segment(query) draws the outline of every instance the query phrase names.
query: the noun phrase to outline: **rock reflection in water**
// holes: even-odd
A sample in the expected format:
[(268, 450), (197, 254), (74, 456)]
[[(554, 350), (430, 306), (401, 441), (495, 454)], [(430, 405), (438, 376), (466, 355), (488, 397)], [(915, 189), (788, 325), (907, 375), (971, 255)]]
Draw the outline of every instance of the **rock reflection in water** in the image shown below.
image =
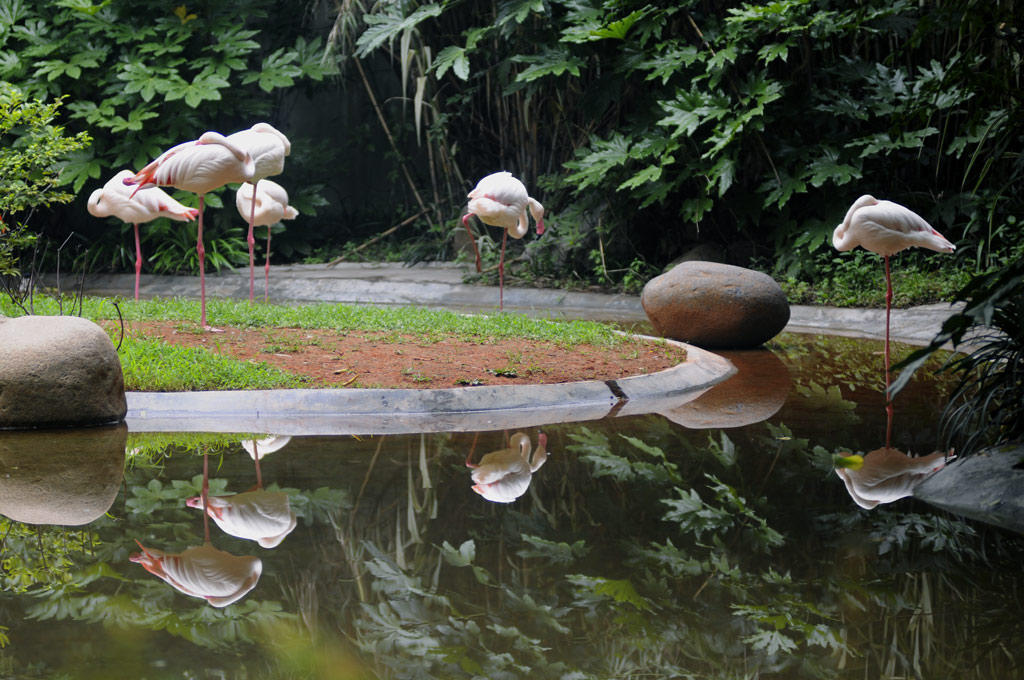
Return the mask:
[(236, 602), (255, 587), (262, 572), (262, 561), (254, 556), (237, 556), (212, 546), (209, 527), (209, 470), (208, 455), (204, 453), (202, 488), (199, 507), (208, 510), (204, 515), (204, 545), (190, 547), (178, 554), (171, 554), (155, 548), (148, 548), (136, 540), (142, 552), (130, 555), (129, 560), (140, 565), (185, 595), (203, 599), (214, 607), (224, 607)]
[(737, 373), (723, 382), (716, 385), (696, 399), (660, 412), (667, 418), (690, 429), (729, 428), (745, 426), (766, 420), (778, 412), (785, 402), (793, 382), (786, 366), (770, 349), (755, 350), (717, 352), (736, 366)]
[(510, 447), (485, 454), (479, 463), (472, 463), (473, 450), (468, 456), (465, 463), (472, 471), (473, 490), (487, 500), (498, 503), (510, 503), (524, 494), (528, 488), (533, 474), (548, 460), (547, 438), (544, 433), (538, 433), (537, 448), (530, 457), (532, 445), (529, 436), (520, 431), (510, 436)]
[(110, 509), (120, 488), (124, 468), (127, 427), (123, 424), (114, 426), (68, 430), (0, 432), (0, 513), (11, 519), (29, 524), (50, 524), (72, 526), (86, 525), (100, 517)]
[(870, 509), (884, 503), (889, 503), (912, 495), (915, 487), (944, 466), (948, 457), (946, 453), (937, 451), (926, 456), (914, 457), (892, 448), (883, 447), (870, 452), (864, 456), (852, 455), (837, 457), (835, 472), (843, 481), (849, 494), (860, 508)]

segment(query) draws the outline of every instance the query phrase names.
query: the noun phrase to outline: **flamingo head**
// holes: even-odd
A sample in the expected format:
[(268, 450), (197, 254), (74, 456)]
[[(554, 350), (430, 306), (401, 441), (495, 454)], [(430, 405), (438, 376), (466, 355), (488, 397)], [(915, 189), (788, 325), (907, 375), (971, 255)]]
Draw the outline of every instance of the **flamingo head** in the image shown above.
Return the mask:
[(536, 223), (536, 233), (541, 236), (545, 230), (543, 219), (545, 212), (544, 207), (536, 200), (532, 198), (528, 198), (528, 201), (530, 212)]

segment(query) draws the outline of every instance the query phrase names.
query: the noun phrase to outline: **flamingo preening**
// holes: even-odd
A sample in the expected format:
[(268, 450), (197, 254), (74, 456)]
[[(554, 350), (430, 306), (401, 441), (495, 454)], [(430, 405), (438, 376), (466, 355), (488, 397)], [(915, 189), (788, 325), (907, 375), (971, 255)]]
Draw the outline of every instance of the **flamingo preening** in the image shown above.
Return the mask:
[(209, 131), (204, 133), (196, 140), (180, 144), (168, 150), (133, 176), (122, 179), (126, 186), (136, 186), (133, 196), (140, 190), (153, 186), (170, 186), (198, 194), (198, 212), (197, 251), (199, 258), (201, 294), (201, 326), (207, 329), (205, 287), (205, 251), (203, 245), (203, 207), (205, 194), (228, 183), (240, 183), (250, 181), (255, 174), (255, 165), (251, 154), (230, 141), (220, 133)]
[[(267, 239), (265, 271), (265, 303), (269, 296), (270, 247), (271, 237), (271, 226), (281, 221), (294, 219), (300, 213), (294, 207), (290, 206), (287, 191), (277, 183), (268, 179), (264, 179), (257, 184), (247, 183), (240, 185), (236, 195), (236, 206), (242, 218), (248, 220), (250, 225), (250, 234), (254, 226), (267, 226)], [(252, 297), (252, 280), (249, 291)]]
[(921, 247), (940, 252), (952, 253), (956, 247), (931, 226), (926, 220), (902, 205), (886, 200), (878, 200), (869, 195), (863, 195), (855, 201), (846, 214), (844, 220), (833, 232), (833, 245), (840, 252), (851, 250), (858, 246), (883, 256), (887, 289), (886, 296), (885, 364), (886, 406), (888, 421), (886, 436), (886, 448), (891, 448), (891, 435), (893, 406), (889, 395), (890, 377), (890, 316), (892, 296), (892, 286), (889, 260), (892, 255), (911, 247)]
[[(280, 174), (284, 167), (284, 158), (290, 154), (291, 144), (286, 136), (268, 123), (260, 122), (248, 129), (230, 134), (227, 139), (251, 155), (256, 166), (252, 178), (247, 182), (255, 187), (265, 178)], [(242, 217), (248, 220), (249, 228), (247, 238), (249, 253), (250, 279), (250, 303), (254, 298), (254, 255), (256, 216), (257, 205), (251, 202), (249, 215)], [(269, 274), (269, 227), (269, 223), (265, 223), (268, 227), (268, 244), (267, 281)], [(287, 205), (287, 194), (285, 194), (284, 204)]]
[(135, 275), (134, 298), (139, 300), (139, 287), (142, 259), (139, 231), (139, 224), (151, 221), (160, 217), (181, 221), (195, 220), (199, 213), (196, 209), (186, 207), (156, 187), (136, 195), (124, 183), (125, 179), (136, 174), (128, 170), (122, 170), (109, 180), (101, 189), (97, 189), (90, 195), (87, 207), (90, 214), (96, 217), (106, 217), (113, 216), (133, 225), (135, 240)]
[[(523, 183), (508, 172), (504, 171), (485, 176), (468, 195), (468, 213), (461, 219), (472, 240), (473, 235), (468, 223), (471, 215), (476, 215), (479, 220), (485, 224), (503, 228), (502, 247), (498, 266), (499, 274), (499, 310), (503, 309), (503, 282), (505, 249), (508, 236), (519, 239), (527, 233), (529, 224), (527, 213), (529, 211), (536, 223), (536, 231), (538, 235), (543, 234), (545, 227), (543, 222), (544, 208), (539, 202), (529, 196)], [(481, 260), (479, 250), (474, 239), (477, 272), (481, 270)]]

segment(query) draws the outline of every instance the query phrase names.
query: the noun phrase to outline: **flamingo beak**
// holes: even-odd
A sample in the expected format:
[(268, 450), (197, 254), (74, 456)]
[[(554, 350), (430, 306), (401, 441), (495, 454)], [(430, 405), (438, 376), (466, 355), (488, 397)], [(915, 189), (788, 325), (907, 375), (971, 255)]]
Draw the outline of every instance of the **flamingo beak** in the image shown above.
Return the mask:
[(536, 222), (536, 232), (538, 236), (543, 234), (545, 230), (545, 226), (542, 218)]

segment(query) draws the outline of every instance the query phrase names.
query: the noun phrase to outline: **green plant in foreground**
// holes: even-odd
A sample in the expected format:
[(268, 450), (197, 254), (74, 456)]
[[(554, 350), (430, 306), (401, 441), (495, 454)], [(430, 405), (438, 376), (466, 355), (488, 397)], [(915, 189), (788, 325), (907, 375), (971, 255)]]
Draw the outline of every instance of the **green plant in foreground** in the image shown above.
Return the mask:
[(0, 80), (0, 280), (9, 297), (22, 309), (27, 292), (21, 285), (23, 270), (22, 257), (37, 243), (37, 238), (30, 228), (30, 222), (36, 210), (53, 204), (66, 203), (74, 198), (72, 194), (56, 189), (62, 175), (57, 165), (69, 154), (89, 146), (90, 136), (84, 132), (66, 136), (63, 127), (53, 124), (63, 103), (59, 98), (49, 103), (28, 97), (18, 89)]

